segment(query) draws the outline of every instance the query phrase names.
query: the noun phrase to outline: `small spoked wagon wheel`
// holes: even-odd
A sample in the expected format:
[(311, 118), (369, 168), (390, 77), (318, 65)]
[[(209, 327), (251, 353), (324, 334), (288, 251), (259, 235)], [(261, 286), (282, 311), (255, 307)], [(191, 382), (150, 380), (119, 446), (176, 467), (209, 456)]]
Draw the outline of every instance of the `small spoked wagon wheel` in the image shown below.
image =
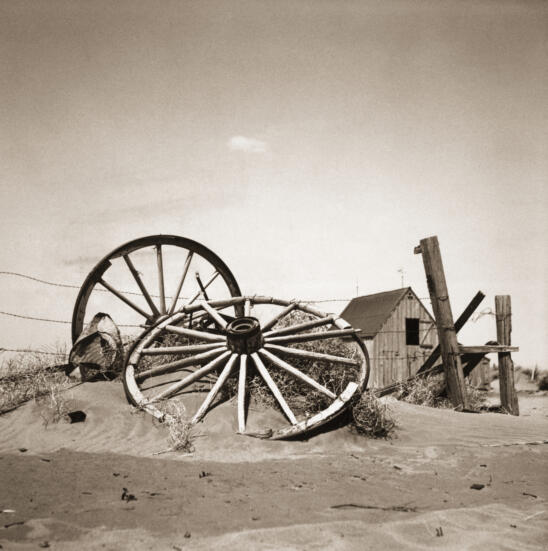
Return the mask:
[[(139, 337), (127, 358), (123, 377), (126, 394), (130, 402), (161, 420), (165, 420), (174, 411), (185, 411), (191, 424), (199, 423), (208, 412), (225, 402), (232, 405), (239, 433), (274, 439), (282, 439), (304, 433), (333, 419), (349, 406), (352, 398), (358, 396), (366, 387), (370, 370), (367, 350), (353, 328), (341, 318), (321, 312), (303, 303), (256, 296), (214, 301), (201, 301), (182, 307), (179, 311), (160, 321)], [(240, 306), (238, 317), (228, 320), (223, 310)], [(205, 325), (195, 320), (209, 320)]]
[[(223, 261), (213, 252), (199, 243), (183, 237), (171, 235), (153, 235), (131, 241), (115, 249), (101, 260), (88, 275), (78, 294), (72, 317), (72, 339), (74, 343), (86, 325), (97, 312), (108, 313), (120, 327), (135, 328), (141, 333), (140, 325), (150, 326), (180, 309), (185, 304), (192, 304), (198, 300), (220, 299), (241, 295), (239, 287), (232, 273)], [(237, 307), (233, 314), (238, 314)]]

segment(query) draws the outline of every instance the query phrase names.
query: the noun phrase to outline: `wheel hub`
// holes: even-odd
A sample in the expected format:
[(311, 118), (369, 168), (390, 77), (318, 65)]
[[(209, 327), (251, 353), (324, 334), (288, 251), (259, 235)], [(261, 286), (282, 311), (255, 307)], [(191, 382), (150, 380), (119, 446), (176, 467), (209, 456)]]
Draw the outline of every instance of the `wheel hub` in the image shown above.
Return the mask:
[(228, 346), (234, 353), (243, 354), (251, 354), (256, 352), (263, 346), (263, 337), (259, 321), (253, 317), (240, 317), (229, 323), (226, 329), (227, 333), (227, 342)]

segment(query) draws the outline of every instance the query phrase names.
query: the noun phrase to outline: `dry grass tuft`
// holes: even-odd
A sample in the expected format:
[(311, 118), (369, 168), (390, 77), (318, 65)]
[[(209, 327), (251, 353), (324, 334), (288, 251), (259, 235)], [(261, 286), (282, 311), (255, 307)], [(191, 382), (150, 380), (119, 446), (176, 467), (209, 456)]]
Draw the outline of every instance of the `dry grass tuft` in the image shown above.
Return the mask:
[(427, 377), (418, 377), (406, 383), (402, 383), (400, 391), (396, 398), (408, 403), (430, 407), (439, 407), (448, 408), (452, 407), (450, 402), (446, 397), (442, 396), (444, 389), (444, 381), (442, 375), (432, 375)]
[(168, 401), (158, 406), (164, 415), (163, 425), (167, 427), (168, 431), (168, 445), (170, 451), (180, 451), (186, 453), (194, 453), (194, 441), (195, 437), (194, 430), (195, 426), (191, 424), (184, 406), (182, 403), (174, 401)]
[[(313, 389), (306, 383), (298, 379), (284, 370), (276, 368), (269, 370), (271, 376), (294, 413), (298, 416), (310, 417), (329, 406), (332, 400), (320, 392)], [(355, 380), (357, 368), (353, 366), (333, 364), (329, 362), (291, 357), (284, 358), (283, 352), (279, 355), (303, 373), (313, 378), (322, 385), (338, 395), (344, 390), (349, 382)], [(356, 357), (356, 344), (338, 338), (319, 341), (295, 344), (295, 348), (351, 358)], [(248, 382), (247, 386), (253, 406), (259, 409), (275, 408), (280, 409), (278, 404), (265, 382), (259, 374), (255, 373)], [(316, 319), (316, 317), (301, 311), (297, 310), (281, 319), (275, 327), (277, 329)], [(229, 380), (222, 390), (224, 399), (229, 399), (237, 394), (237, 380), (234, 378)], [(327, 331), (327, 327), (320, 327), (306, 332), (314, 332)]]
[(548, 390), (548, 372), (538, 376), (538, 390), (540, 391), (544, 391)]
[(352, 413), (351, 429), (359, 434), (373, 438), (390, 438), (397, 425), (390, 412), (389, 407), (369, 391), (365, 391), (361, 395), (356, 403), (352, 407), (351, 413)]
[(59, 351), (59, 355), (49, 355), (37, 353), (23, 353), (8, 359), (0, 365), (0, 414), (13, 410), (24, 403), (34, 399), (54, 400), (57, 405), (52, 402), (48, 409), (60, 410), (63, 399), (59, 397), (61, 392), (70, 386), (70, 382), (62, 370), (55, 366), (65, 364), (66, 356), (64, 352)]
[(57, 423), (62, 420), (66, 420), (68, 413), (73, 409), (71, 401), (66, 395), (62, 393), (63, 388), (56, 381), (48, 381), (49, 388), (46, 394), (36, 399), (36, 401), (40, 406), (41, 410), (40, 413), (45, 427), (52, 423)]
[[(447, 397), (445, 387), (445, 380), (443, 374), (437, 374), (424, 377), (417, 377), (401, 385), (401, 389), (397, 397), (398, 399), (409, 403), (430, 407), (453, 409), (453, 405)], [(470, 409), (478, 411), (485, 406), (486, 397), (484, 392), (470, 385), (466, 379), (465, 384), (465, 389), (468, 399)]]

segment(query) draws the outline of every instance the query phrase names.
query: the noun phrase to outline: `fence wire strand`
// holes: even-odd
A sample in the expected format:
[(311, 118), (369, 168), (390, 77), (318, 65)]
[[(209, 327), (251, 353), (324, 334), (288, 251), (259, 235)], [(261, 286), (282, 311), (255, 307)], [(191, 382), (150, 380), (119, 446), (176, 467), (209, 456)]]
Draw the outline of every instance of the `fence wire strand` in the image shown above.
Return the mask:
[[(68, 283), (53, 282), (38, 277), (11, 271), (0, 271), (0, 275), (9, 276), (25, 279), (41, 284), (54, 287), (79, 290), (81, 286)], [(69, 320), (62, 320), (3, 311), (0, 311), (0, 315), (27, 320), (66, 325), (70, 325), (73, 322)], [(67, 355), (61, 353), (37, 350), (33, 349), (13, 349), (0, 347), (0, 352), (38, 353), (38, 354), (61, 355)], [(316, 304), (340, 302), (351, 302), (355, 297), (350, 298), (333, 298), (313, 300), (302, 300), (301, 302), (309, 304)], [(404, 334), (408, 332), (405, 330), (384, 330), (377, 333)], [(138, 328), (142, 327), (141, 325), (131, 324), (118, 324), (119, 327), (132, 328)], [(142, 296), (142, 293), (130, 291), (120, 291), (124, 294), (138, 296)], [(100, 288), (95, 288), (92, 290), (106, 293), (111, 292), (106, 289)], [(372, 358), (373, 359), (390, 359), (386, 357)], [(400, 361), (408, 358), (392, 358)], [(152, 297), (158, 298), (160, 296), (151, 294)], [(429, 297), (423, 297), (421, 300), (429, 299)], [(179, 298), (184, 301), (184, 296)], [(167, 299), (172, 298), (166, 296)]]

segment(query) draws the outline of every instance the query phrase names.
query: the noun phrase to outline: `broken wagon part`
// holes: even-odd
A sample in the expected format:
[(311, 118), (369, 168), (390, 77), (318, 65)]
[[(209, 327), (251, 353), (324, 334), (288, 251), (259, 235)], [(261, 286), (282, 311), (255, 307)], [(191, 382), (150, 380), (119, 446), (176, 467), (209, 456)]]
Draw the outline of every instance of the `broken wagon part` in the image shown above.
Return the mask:
[[(303, 303), (258, 296), (190, 303), (164, 319), (160, 320), (138, 338), (128, 355), (123, 376), (124, 387), (130, 403), (161, 420), (169, 417), (169, 403), (179, 402), (191, 415), (190, 424), (199, 423), (211, 409), (232, 397), (237, 397), (236, 417), (239, 433), (251, 436), (259, 434), (271, 439), (283, 439), (303, 434), (324, 424), (341, 414), (366, 387), (370, 370), (368, 352), (356, 332), (343, 318), (321, 312)], [(260, 416), (256, 406), (258, 399), (271, 406), (276, 413), (276, 426), (261, 426), (262, 418), (253, 421), (252, 415)], [(228, 322), (222, 311), (230, 307), (241, 313)], [(209, 320), (205, 326), (196, 324), (196, 318)]]
[(97, 312), (107, 312), (117, 323), (119, 327), (135, 327), (138, 331), (141, 325), (151, 326), (159, 320), (172, 314), (185, 304), (193, 304), (197, 299), (222, 298), (242, 295), (233, 275), (222, 259), (204, 245), (190, 239), (173, 235), (152, 235), (133, 240), (115, 249), (98, 262), (86, 278), (79, 292), (72, 315), (72, 342), (76, 342), (84, 327)]
[(98, 312), (84, 330), (71, 349), (69, 356), (69, 364), (71, 368), (70, 376), (74, 377), (79, 375), (82, 380), (93, 380), (99, 378), (111, 378), (122, 372), (124, 351), (119, 329), (108, 314)]

